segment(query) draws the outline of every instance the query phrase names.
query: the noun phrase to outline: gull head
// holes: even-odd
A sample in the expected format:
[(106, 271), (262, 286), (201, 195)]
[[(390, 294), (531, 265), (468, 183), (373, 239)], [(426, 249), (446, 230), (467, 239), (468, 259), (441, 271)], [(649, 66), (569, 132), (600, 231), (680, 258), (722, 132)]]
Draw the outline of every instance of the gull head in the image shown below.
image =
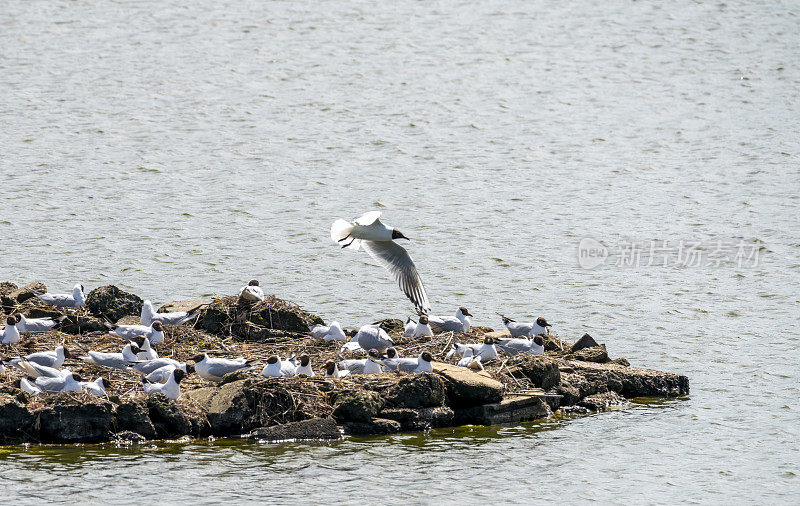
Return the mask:
[(380, 359), (380, 355), (376, 349), (370, 349), (368, 353), (368, 356), (370, 360), (376, 361)]
[(71, 373), (73, 380), (79, 382), (83, 381), (83, 378), (77, 373)]
[(541, 317), (538, 317), (536, 321), (537, 325), (541, 327), (550, 327), (551, 325), (547, 322), (545, 318)]
[(419, 323), (423, 325), (427, 325), (429, 322), (429, 320), (427, 316), (423, 315), (419, 317)]
[(334, 375), (334, 374), (336, 370), (336, 363), (332, 361), (328, 361), (325, 365), (326, 374), (330, 376)]
[(544, 345), (544, 341), (542, 337), (539, 335), (538, 335), (533, 338), (534, 343), (535, 343), (540, 346), (542, 346)]
[(495, 344), (495, 342), (493, 338), (488, 336), (484, 338), (484, 344), (487, 345), (491, 345)]
[(426, 351), (427, 352), (423, 352), (421, 355), (422, 360), (426, 362), (432, 362), (433, 360), (432, 354)]
[(303, 367), (307, 367), (308, 366), (310, 362), (310, 357), (306, 354), (302, 354), (299, 358), (300, 365)]
[(152, 323), (152, 327), (155, 331), (160, 332), (164, 331), (163, 330), (163, 327), (161, 322), (157, 320)]
[(410, 239), (405, 236), (398, 229), (394, 228), (392, 232), (392, 240), (399, 239), (405, 239), (410, 241)]
[(395, 348), (391, 347), (386, 350), (386, 354), (389, 359), (395, 358), (397, 356), (397, 352)]
[(13, 316), (9, 316), (6, 321), (7, 325), (11, 326), (15, 326), (17, 322), (16, 318)]
[(462, 305), (459, 309), (464, 316), (468, 316), (472, 317), (474, 315), (471, 315), (467, 309), (467, 308), (464, 307)]
[(180, 383), (183, 378), (184, 378), (186, 374), (183, 370), (177, 368), (173, 370), (173, 375), (176, 383)]
[[(206, 354), (199, 354), (195, 356), (191, 359), (195, 364), (196, 364), (206, 359)], [(187, 367), (188, 369), (188, 364)]]
[(279, 358), (277, 356), (273, 355), (268, 358), (267, 361), (268, 364), (276, 364), (279, 360)]
[(186, 364), (186, 374), (194, 373), (195, 372), (195, 368), (193, 364)]
[(259, 286), (259, 281), (255, 279), (252, 279), (248, 284), (248, 286)]

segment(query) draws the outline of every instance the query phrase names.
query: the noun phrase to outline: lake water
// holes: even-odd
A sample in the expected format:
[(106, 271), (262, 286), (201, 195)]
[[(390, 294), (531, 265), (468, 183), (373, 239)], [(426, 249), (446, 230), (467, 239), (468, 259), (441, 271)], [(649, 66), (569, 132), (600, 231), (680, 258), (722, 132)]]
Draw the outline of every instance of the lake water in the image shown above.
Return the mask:
[(392, 2), (110, 1), (8, 0), (0, 11), (0, 226), (3, 240), (0, 280), (43, 281), (56, 292), (81, 282), (89, 289), (111, 283), (158, 302), (232, 293), (254, 276), (267, 291), (301, 303), (311, 311), (351, 326), (408, 314), (411, 306), (383, 271), (364, 255), (340, 251), (327, 235), (332, 220), (380, 208), (384, 221), (404, 231), (437, 314), (468, 306), (477, 325), (501, 326), (495, 311), (521, 318), (543, 315), (570, 341), (587, 332), (631, 364), (687, 374), (693, 390), (689, 399), (635, 405), (629, 410), (516, 426), (454, 429), (334, 443), (262, 445), (234, 441), (163, 443), (130, 449), (109, 446), (9, 448), (0, 453), (0, 491), (15, 502), (257, 501), (418, 503), (447, 502), (791, 503), (800, 501), (800, 377), (798, 373), (800, 253), (800, 93), (800, 7), (794, 2), (677, 3), (476, 1)]

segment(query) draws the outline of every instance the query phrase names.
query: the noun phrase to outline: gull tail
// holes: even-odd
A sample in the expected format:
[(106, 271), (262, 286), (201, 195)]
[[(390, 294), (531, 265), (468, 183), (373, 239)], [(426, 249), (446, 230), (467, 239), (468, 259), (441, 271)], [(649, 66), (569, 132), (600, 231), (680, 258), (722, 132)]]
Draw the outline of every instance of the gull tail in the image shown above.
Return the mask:
[(499, 313), (495, 313), (498, 314), (500, 316), (504, 324), (505, 325), (506, 325), (510, 322), (514, 322), (514, 320), (507, 317)]
[(335, 242), (341, 245), (342, 248), (346, 248), (354, 251), (360, 249), (361, 240), (353, 238), (351, 234), (356, 226), (342, 219), (337, 219), (333, 224), (331, 228), (331, 239)]

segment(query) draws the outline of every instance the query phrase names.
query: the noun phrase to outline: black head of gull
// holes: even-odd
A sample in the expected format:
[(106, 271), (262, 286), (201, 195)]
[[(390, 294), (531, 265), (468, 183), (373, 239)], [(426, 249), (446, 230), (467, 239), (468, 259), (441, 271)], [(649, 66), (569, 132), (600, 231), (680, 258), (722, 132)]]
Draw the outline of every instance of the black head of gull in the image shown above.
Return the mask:
[(252, 279), (248, 284), (248, 286), (259, 286), (259, 281), (255, 279)]
[(299, 361), (301, 366), (303, 367), (307, 367), (308, 366), (310, 362), (310, 358), (308, 355), (304, 354), (299, 357)]
[(195, 368), (194, 365), (190, 364), (186, 364), (186, 373), (188, 374), (193, 373), (195, 372)]
[(495, 342), (493, 338), (488, 336), (484, 338), (484, 344), (487, 345), (491, 345), (495, 344)]
[(546, 319), (542, 317), (538, 317), (536, 321), (537, 325), (541, 327), (547, 327), (551, 326), (546, 320)]
[(380, 356), (377, 350), (375, 349), (370, 349), (368, 353), (368, 355), (371, 359), (375, 360), (379, 360), (380, 358)]
[(467, 309), (467, 308), (464, 307), (462, 305), (459, 309), (464, 316), (468, 316), (472, 317), (474, 315), (471, 315)]
[(396, 228), (394, 228), (392, 232), (392, 240), (399, 239), (405, 239), (410, 241), (410, 239), (405, 236)]
[(397, 357), (397, 352), (395, 348), (391, 347), (386, 350), (386, 354), (389, 359), (391, 359)]
[(421, 354), (421, 358), (426, 362), (432, 362), (433, 360), (432, 354), (426, 351)]
[(206, 357), (206, 354), (199, 354), (190, 359), (196, 364), (203, 361)]
[(427, 325), (429, 322), (429, 320), (427, 316), (423, 315), (419, 317), (419, 323), (423, 325)]
[(186, 374), (183, 370), (177, 368), (173, 370), (173, 375), (176, 383), (180, 383), (183, 378), (184, 378)]
[(80, 382), (84, 380), (83, 379), (78, 373), (72, 373), (72, 377), (74, 381)]
[(327, 375), (333, 375), (335, 371), (336, 367), (336, 363), (332, 361), (329, 361), (324, 365)]
[(534, 343), (540, 346), (542, 346), (544, 345), (544, 341), (542, 337), (539, 335), (538, 335), (533, 338)]
[(15, 317), (13, 316), (9, 316), (6, 321), (7, 325), (13, 326), (16, 325), (17, 321)]
[(267, 361), (268, 364), (275, 364), (277, 363), (279, 359), (277, 356), (273, 355), (268, 358)]
[(163, 326), (161, 322), (157, 320), (152, 323), (152, 327), (155, 331), (162, 332), (163, 330)]

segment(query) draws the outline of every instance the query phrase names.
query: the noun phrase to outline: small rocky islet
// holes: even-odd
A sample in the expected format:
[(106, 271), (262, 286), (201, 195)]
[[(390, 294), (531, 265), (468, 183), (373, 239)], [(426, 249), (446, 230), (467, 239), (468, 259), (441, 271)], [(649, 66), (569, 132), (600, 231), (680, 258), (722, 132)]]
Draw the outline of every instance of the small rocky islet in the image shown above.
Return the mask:
[(174, 401), (161, 394), (145, 395), (139, 371), (106, 368), (77, 358), (86, 350), (118, 352), (126, 340), (109, 333), (105, 321), (138, 325), (143, 299), (109, 284), (87, 293), (85, 307), (69, 309), (45, 305), (34, 294), (47, 292), (44, 284), (36, 282), (20, 287), (7, 281), (0, 283), (0, 317), (23, 313), (29, 318), (66, 316), (58, 331), (24, 334), (19, 343), (0, 346), (0, 354), (6, 358), (49, 350), (63, 344), (75, 356), (64, 364), (87, 380), (101, 376), (109, 381), (104, 398), (86, 392), (31, 395), (17, 388), (22, 372), (10, 366), (0, 378), (0, 444), (47, 443), (141, 442), (152, 439), (242, 435), (260, 440), (339, 439), (343, 434), (383, 434), (469, 424), (486, 425), (543, 419), (556, 412), (589, 413), (627, 404), (634, 397), (677, 397), (690, 393), (687, 376), (633, 367), (624, 358), (610, 359), (606, 349), (587, 334), (570, 343), (552, 336), (546, 338), (544, 355), (500, 355), (478, 372), (443, 361), (453, 342), (480, 342), (486, 337), (508, 337), (508, 332), (473, 326), (467, 334), (449, 332), (421, 338), (403, 337), (403, 321), (392, 319), (377, 322), (392, 338), (400, 356), (415, 356), (427, 350), (434, 356), (433, 372), (416, 374), (391, 372), (374, 375), (352, 375), (340, 379), (324, 378), (323, 364), (338, 357), (363, 359), (363, 353), (349, 356), (340, 350), (342, 342), (318, 340), (310, 335), (308, 325), (324, 321), (299, 306), (271, 295), (254, 304), (229, 295), (207, 301), (179, 301), (164, 305), (158, 312), (197, 310), (198, 316), (186, 325), (165, 326), (165, 341), (158, 346), (158, 355), (186, 362), (202, 352), (214, 357), (244, 357), (264, 362), (268, 356), (309, 355), (317, 377), (263, 378), (258, 369), (231, 373), (216, 385), (190, 373), (181, 381), (182, 396)]

